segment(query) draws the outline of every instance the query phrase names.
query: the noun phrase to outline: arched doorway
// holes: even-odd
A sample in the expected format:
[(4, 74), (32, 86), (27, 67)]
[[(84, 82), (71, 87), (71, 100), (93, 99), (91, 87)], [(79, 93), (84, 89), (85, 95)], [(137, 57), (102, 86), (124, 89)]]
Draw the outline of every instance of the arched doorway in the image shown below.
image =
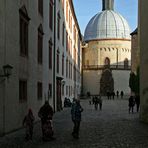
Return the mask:
[(105, 69), (102, 73), (102, 75), (100, 81), (100, 92), (102, 95), (106, 95), (108, 91), (109, 92), (113, 92), (114, 90), (114, 81), (112, 75), (112, 73), (110, 69)]
[(104, 66), (105, 68), (109, 68), (110, 66), (110, 60), (107, 56), (104, 61)]
[(127, 69), (129, 64), (129, 62), (127, 58), (125, 58), (124, 63), (124, 68)]

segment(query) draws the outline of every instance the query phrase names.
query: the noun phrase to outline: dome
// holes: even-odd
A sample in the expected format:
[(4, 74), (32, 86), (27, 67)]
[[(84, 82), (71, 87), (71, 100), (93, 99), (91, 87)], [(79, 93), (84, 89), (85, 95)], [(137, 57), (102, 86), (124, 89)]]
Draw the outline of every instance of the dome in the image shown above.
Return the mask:
[(88, 41), (92, 40), (103, 39), (112, 39), (110, 38), (117, 39), (130, 39), (130, 28), (126, 20), (118, 13), (112, 10), (106, 10), (99, 13), (97, 14), (91, 19), (86, 27), (84, 35), (84, 41), (88, 42)]

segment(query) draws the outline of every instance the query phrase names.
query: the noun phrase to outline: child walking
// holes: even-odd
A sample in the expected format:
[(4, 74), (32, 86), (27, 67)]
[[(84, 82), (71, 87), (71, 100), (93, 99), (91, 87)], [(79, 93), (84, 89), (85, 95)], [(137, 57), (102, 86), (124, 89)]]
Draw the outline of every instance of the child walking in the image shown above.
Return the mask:
[(26, 129), (26, 135), (25, 139), (28, 140), (32, 140), (33, 132), (34, 121), (35, 119), (33, 113), (31, 109), (29, 109), (27, 114), (24, 118), (23, 123), (23, 125)]

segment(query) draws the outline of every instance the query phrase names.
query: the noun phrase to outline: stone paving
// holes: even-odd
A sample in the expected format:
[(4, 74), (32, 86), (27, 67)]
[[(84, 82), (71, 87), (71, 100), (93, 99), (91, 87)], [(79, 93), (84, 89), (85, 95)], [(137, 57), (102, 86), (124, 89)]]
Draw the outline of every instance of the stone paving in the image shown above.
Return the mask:
[(130, 114), (128, 112), (128, 102), (126, 99), (120, 100), (122, 99), (109, 100), (103, 99), (103, 107), (102, 111), (94, 110), (94, 105), (89, 105), (88, 100), (82, 100), (81, 103), (85, 111), (82, 114), (82, 120), (81, 124), (80, 137), (78, 140), (74, 139), (71, 135), (73, 125), (71, 121), (70, 108), (66, 108), (61, 112), (57, 112), (54, 116), (53, 122), (56, 140), (48, 142), (43, 142), (41, 138), (41, 132), (40, 123), (36, 123), (34, 130), (34, 136), (32, 141), (25, 142), (24, 137), (24, 133), (25, 133), (24, 129), (18, 131), (14, 133), (12, 133), (0, 138), (0, 148), (148, 148), (148, 125), (140, 122), (138, 118), (139, 118), (139, 114), (135, 112)]

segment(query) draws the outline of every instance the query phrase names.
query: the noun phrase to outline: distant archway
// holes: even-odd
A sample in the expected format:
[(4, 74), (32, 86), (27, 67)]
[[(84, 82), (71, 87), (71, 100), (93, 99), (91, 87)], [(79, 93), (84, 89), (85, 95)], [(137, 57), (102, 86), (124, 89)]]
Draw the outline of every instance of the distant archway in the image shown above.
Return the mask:
[(104, 61), (105, 68), (106, 67), (110, 67), (110, 60), (107, 56)]
[(110, 69), (105, 69), (102, 74), (100, 81), (100, 92), (102, 95), (106, 95), (108, 91), (109, 92), (113, 92), (114, 90), (114, 81), (112, 75), (112, 73)]
[(124, 63), (124, 68), (128, 68), (129, 62), (127, 58), (125, 58)]

